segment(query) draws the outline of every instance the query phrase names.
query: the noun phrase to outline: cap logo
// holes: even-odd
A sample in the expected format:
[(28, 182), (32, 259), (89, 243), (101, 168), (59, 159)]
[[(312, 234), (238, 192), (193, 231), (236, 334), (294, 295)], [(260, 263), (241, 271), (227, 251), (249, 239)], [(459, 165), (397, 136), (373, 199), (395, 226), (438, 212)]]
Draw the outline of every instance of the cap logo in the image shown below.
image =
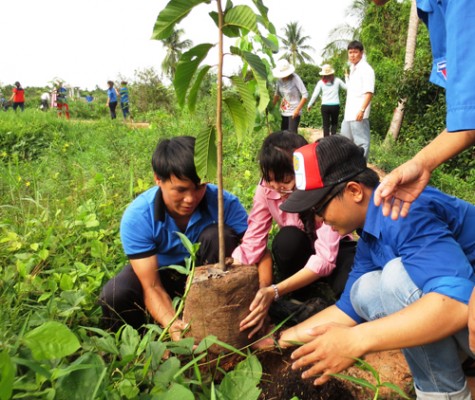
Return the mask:
[(311, 143), (300, 148), (293, 153), (293, 159), (295, 175), (296, 188), (299, 190), (308, 190), (319, 189), (325, 187), (320, 174), (320, 170), (316, 154), (316, 148), (319, 143)]

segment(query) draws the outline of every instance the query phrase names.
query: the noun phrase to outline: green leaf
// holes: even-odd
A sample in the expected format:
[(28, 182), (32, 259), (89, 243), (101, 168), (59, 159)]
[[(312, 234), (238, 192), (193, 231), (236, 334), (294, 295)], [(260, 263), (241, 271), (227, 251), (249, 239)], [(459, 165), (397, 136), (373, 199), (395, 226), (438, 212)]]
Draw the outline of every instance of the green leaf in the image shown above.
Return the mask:
[(173, 31), (175, 25), (188, 15), (191, 10), (196, 6), (203, 3), (210, 3), (210, 0), (170, 0), (164, 9), (159, 13), (153, 30), (152, 39), (160, 40), (169, 37)]
[(194, 160), (198, 176), (199, 176), (202, 182), (212, 182), (216, 180), (217, 170), (217, 158), (216, 135), (216, 131), (214, 126), (210, 126), (199, 132), (196, 138)]
[(239, 5), (230, 9), (225, 13), (224, 20), (224, 26), (234, 26), (251, 31), (255, 32), (256, 34), (259, 33), (257, 27), (257, 20), (255, 12), (248, 6), (244, 5)]
[(178, 400), (176, 399), (185, 400), (194, 400), (195, 397), (192, 391), (186, 387), (180, 384), (176, 383), (172, 383), (168, 389), (166, 393), (153, 397), (159, 400)]
[(255, 355), (253, 355), (240, 362), (234, 370), (226, 374), (219, 387), (219, 391), (225, 399), (235, 399), (240, 398), (248, 400), (258, 399), (261, 391), (257, 386), (259, 384), (262, 374), (262, 368), (260, 363)]
[[(224, 36), (231, 38), (239, 37), (240, 35), (240, 31), (239, 27), (233, 26), (228, 26), (224, 25), (222, 30)], [(218, 13), (214, 11), (208, 13), (215, 23), (217, 29), (219, 26)]]
[(54, 321), (50, 321), (45, 323), (25, 334), (23, 340), (24, 344), (30, 349), (35, 360), (54, 359), (61, 358), (70, 355), (80, 348), (80, 344), (77, 338), (69, 328), (63, 324)]
[(195, 111), (197, 96), (199, 92), (200, 87), (204, 77), (207, 73), (211, 67), (212, 66), (206, 65), (198, 69), (198, 73), (189, 92), (188, 101), (188, 107), (191, 112)]
[(160, 267), (160, 271), (165, 271), (163, 270), (169, 269), (174, 270), (180, 273), (180, 274), (187, 275), (189, 272), (186, 268), (180, 265), (170, 265), (168, 266)]
[(187, 92), (200, 63), (205, 59), (213, 45), (208, 43), (204, 43), (196, 46), (184, 53), (183, 53), (178, 62), (176, 68), (175, 76), (173, 80), (173, 84), (175, 88), (178, 103), (182, 108), (185, 102)]
[(386, 387), (397, 393), (399, 396), (405, 399), (409, 399), (409, 397), (407, 395), (401, 388), (394, 384), (389, 382), (385, 382), (381, 384), (381, 386)]
[(104, 380), (106, 369), (104, 362), (99, 355), (91, 353), (86, 353), (73, 362), (67, 369), (69, 373), (63, 377), (59, 378), (56, 387), (56, 394), (55, 399), (74, 400), (91, 399), (96, 398), (97, 393), (103, 393), (103, 389), (100, 389)]
[(237, 76), (232, 76), (231, 80), (233, 84), (237, 89), (244, 108), (246, 113), (246, 119), (247, 131), (250, 132), (253, 130), (256, 116), (255, 100), (252, 93), (246, 84), (243, 79)]
[(345, 380), (353, 383), (360, 386), (365, 387), (373, 391), (373, 392), (376, 391), (377, 387), (366, 380), (362, 378), (357, 378), (352, 376), (341, 374), (330, 374), (331, 376)]
[(257, 76), (255, 76), (255, 78), (257, 82), (259, 90), (259, 98), (258, 111), (261, 113), (265, 112), (270, 101), (269, 93), (267, 89), (267, 80), (261, 78)]
[(267, 72), (266, 67), (259, 56), (250, 52), (246, 51), (241, 51), (235, 47), (231, 47), (231, 52), (234, 54), (239, 54), (250, 66), (254, 72), (255, 75), (260, 77), (267, 80)]
[(234, 95), (232, 95), (223, 99), (223, 103), (226, 105), (229, 112), (233, 121), (234, 130), (237, 137), (238, 144), (241, 143), (243, 137), (248, 131), (248, 123), (246, 111), (240, 100)]
[(263, 4), (262, 0), (253, 0), (254, 5), (256, 6), (260, 14), (261, 15), (258, 15), (262, 21), (262, 23), (264, 26), (270, 33), (275, 34), (276, 32), (274, 25), (269, 21), (268, 16), (268, 8)]
[(182, 243), (188, 252), (192, 255), (194, 254), (194, 247), (190, 240), (189, 240), (187, 236), (182, 233), (177, 231), (178, 232), (175, 232), (179, 237)]
[(135, 356), (135, 352), (138, 346), (140, 341), (140, 337), (137, 331), (131, 325), (126, 325), (122, 331), (121, 338), (120, 353), (122, 357)]
[(194, 351), (196, 355), (197, 354), (198, 354), (205, 351), (214, 344), (217, 337), (213, 335), (209, 335), (204, 338), (201, 341)]
[(175, 357), (171, 357), (161, 364), (154, 376), (153, 382), (156, 385), (162, 386), (166, 388), (173, 380), (173, 377), (177, 372), (180, 368), (180, 361)]
[(0, 353), (0, 400), (9, 400), (11, 397), (13, 389), (13, 385), (15, 373), (15, 369), (6, 349)]
[(261, 36), (262, 43), (274, 54), (278, 53), (279, 49), (279, 44), (277, 36), (273, 34), (271, 34), (266, 37)]

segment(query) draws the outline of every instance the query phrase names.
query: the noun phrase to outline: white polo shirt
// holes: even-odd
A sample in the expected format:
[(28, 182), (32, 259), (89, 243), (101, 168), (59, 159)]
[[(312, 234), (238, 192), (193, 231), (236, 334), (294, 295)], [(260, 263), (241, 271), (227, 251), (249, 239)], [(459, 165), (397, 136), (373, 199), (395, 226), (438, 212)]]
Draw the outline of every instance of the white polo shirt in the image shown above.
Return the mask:
[[(373, 68), (367, 63), (365, 59), (361, 59), (356, 65), (353, 64), (350, 69), (350, 73), (346, 83), (347, 85), (347, 94), (344, 119), (346, 121), (355, 121), (358, 113), (359, 113), (363, 105), (366, 93), (374, 93), (375, 77)], [(371, 103), (367, 107), (364, 114), (364, 119), (369, 118)]]

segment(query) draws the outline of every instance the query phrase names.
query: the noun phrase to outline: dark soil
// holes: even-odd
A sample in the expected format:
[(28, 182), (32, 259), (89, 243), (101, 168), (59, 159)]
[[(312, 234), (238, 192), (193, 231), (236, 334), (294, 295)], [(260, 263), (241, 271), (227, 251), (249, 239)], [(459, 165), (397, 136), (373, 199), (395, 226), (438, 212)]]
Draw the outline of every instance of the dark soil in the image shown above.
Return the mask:
[(350, 400), (357, 399), (345, 384), (337, 380), (333, 379), (326, 384), (321, 386), (313, 386), (313, 379), (305, 380), (301, 378), (302, 371), (295, 371), (291, 369), (290, 355), (291, 351), (287, 350), (282, 353), (279, 351), (270, 351), (257, 354), (260, 360), (263, 368), (263, 374), (260, 385), (262, 392), (259, 400), (290, 400), (295, 396), (300, 400)]
[[(260, 387), (262, 392), (259, 400), (291, 400), (294, 396), (301, 400), (363, 400), (370, 399), (375, 395), (370, 391), (347, 381), (333, 379), (321, 386), (313, 386), (313, 379), (305, 380), (301, 378), (302, 371), (295, 371), (291, 369), (290, 355), (293, 350), (274, 350), (257, 354), (262, 365), (263, 371)], [(382, 382), (390, 382), (398, 386), (405, 391), (409, 398), (415, 398), (412, 387), (412, 378), (407, 365), (400, 351), (390, 351), (368, 355), (365, 359), (379, 374)], [(342, 373), (351, 376), (364, 379), (373, 384), (377, 383), (371, 373), (352, 367)], [(395, 393), (387, 389), (381, 389), (378, 399), (397, 399), (402, 398)]]

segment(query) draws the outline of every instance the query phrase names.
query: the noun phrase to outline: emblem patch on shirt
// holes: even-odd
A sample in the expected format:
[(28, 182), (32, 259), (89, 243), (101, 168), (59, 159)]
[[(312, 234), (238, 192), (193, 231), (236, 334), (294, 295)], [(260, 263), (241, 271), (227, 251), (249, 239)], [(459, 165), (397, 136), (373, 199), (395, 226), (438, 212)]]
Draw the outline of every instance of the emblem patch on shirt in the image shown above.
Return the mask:
[(447, 80), (447, 75), (446, 62), (445, 60), (437, 63), (437, 72), (445, 79), (443, 80)]

